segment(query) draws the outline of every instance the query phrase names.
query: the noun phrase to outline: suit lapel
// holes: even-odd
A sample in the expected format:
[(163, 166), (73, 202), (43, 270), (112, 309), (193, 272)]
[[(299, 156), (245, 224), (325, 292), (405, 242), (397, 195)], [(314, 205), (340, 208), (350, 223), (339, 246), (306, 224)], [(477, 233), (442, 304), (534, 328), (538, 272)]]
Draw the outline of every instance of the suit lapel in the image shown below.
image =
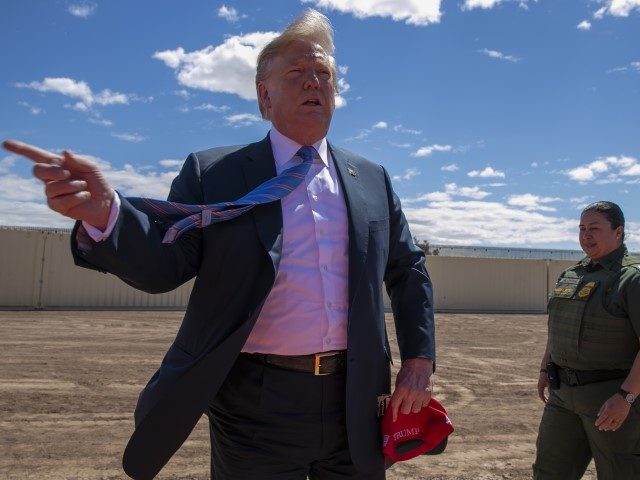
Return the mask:
[(345, 152), (329, 145), (330, 152), (335, 163), (340, 183), (343, 188), (348, 217), (349, 247), (349, 312), (350, 314), (357, 286), (364, 271), (369, 238), (368, 219), (365, 191), (361, 183), (357, 166), (349, 161), (349, 155)]
[[(279, 201), (266, 204), (258, 205), (251, 210), (261, 243), (269, 254), (274, 266), (274, 272), (277, 271), (282, 251), (282, 214), (281, 205)], [(249, 151), (248, 155), (244, 160), (242, 168), (245, 180), (247, 192), (252, 190), (265, 181), (276, 176), (275, 162), (268, 134), (265, 139), (253, 145), (253, 149)]]

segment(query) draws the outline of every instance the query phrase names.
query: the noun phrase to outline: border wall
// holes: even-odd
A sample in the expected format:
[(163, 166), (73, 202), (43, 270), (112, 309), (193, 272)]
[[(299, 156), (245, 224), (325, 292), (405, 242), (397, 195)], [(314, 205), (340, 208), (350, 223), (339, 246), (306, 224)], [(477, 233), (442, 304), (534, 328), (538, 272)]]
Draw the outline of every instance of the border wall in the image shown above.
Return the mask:
[[(69, 248), (70, 234), (67, 230), (23, 229), (0, 229), (0, 309), (171, 309), (180, 310), (186, 308), (193, 281), (188, 282), (174, 291), (162, 294), (149, 294), (136, 290), (113, 276), (75, 266)], [(573, 260), (513, 259), (427, 256), (427, 267), (434, 286), (434, 302), (437, 311), (458, 312), (545, 312), (549, 295), (560, 272), (576, 262)], [(386, 307), (390, 301), (385, 297)]]

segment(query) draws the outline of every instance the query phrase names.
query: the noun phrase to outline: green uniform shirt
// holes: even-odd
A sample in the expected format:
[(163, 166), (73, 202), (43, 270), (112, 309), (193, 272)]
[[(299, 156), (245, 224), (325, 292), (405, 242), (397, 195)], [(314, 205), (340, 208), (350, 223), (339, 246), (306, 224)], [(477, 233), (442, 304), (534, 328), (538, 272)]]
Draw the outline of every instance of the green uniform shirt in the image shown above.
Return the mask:
[(630, 369), (640, 346), (638, 338), (640, 334), (640, 259), (629, 256), (626, 247), (623, 245), (596, 263), (587, 257), (561, 274), (549, 303), (549, 347), (552, 360), (561, 366), (581, 370)]

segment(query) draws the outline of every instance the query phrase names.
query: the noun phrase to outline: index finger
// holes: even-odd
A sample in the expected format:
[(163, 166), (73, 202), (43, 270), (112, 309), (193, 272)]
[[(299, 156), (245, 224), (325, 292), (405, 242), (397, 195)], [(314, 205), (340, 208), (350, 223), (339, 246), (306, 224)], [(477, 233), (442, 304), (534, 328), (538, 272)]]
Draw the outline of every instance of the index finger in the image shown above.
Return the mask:
[(2, 143), (4, 148), (13, 153), (23, 156), (32, 160), (37, 163), (41, 163), (57, 165), (61, 165), (62, 161), (62, 157), (61, 156), (32, 145), (15, 140), (6, 140)]

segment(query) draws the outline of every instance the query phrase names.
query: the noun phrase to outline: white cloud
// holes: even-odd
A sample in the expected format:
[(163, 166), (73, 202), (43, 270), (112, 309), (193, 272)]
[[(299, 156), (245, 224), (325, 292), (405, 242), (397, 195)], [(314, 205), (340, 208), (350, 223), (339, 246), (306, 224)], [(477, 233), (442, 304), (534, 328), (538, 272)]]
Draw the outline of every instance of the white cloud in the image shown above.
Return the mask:
[(185, 100), (189, 100), (191, 97), (191, 96), (190, 92), (185, 89), (181, 89), (173, 92), (176, 95), (181, 97)]
[(470, 198), (477, 200), (480, 200), (492, 194), (482, 190), (478, 187), (461, 187), (454, 183), (447, 183), (445, 187), (444, 191), (439, 191), (422, 194), (414, 198), (404, 198), (401, 203), (409, 205), (425, 201), (444, 201), (449, 200), (456, 196)]
[(256, 100), (255, 81), (255, 73), (257, 57), (261, 49), (278, 34), (274, 32), (257, 32), (239, 36), (231, 36), (225, 39), (224, 43), (217, 46), (208, 46), (202, 49), (187, 53), (182, 47), (172, 50), (159, 51), (153, 54), (153, 58), (163, 61), (166, 65), (174, 70), (178, 81), (183, 86), (215, 92), (235, 94), (247, 100)]
[(499, 4), (503, 1), (501, 0), (465, 0), (462, 6), (462, 10), (469, 10), (477, 8), (486, 9), (490, 9)]
[(222, 113), (227, 111), (231, 108), (225, 105), (219, 106), (207, 103), (205, 103), (192, 108), (195, 110), (213, 111), (218, 113)]
[(420, 130), (405, 128), (404, 128), (402, 124), (398, 124), (393, 127), (394, 131), (402, 133), (407, 133), (413, 135), (419, 135), (423, 132)]
[(425, 206), (409, 206), (402, 209), (409, 222), (412, 234), (418, 238), (425, 239), (434, 244), (457, 245), (541, 245), (553, 243), (568, 242), (576, 245), (576, 220), (553, 216), (537, 211), (530, 211), (498, 202), (480, 201), (458, 201), (450, 199), (428, 198)]
[(539, 166), (537, 162), (532, 162), (531, 165), (532, 168), (537, 168)]
[(219, 8), (217, 13), (219, 17), (223, 18), (229, 22), (233, 23), (237, 22), (240, 18), (246, 18), (246, 15), (240, 15), (236, 9), (232, 7), (228, 7), (225, 5), (223, 5)]
[(424, 146), (420, 148), (416, 151), (411, 154), (411, 156), (418, 157), (423, 157), (430, 156), (434, 152), (447, 152), (452, 150), (452, 145), (447, 145), (431, 144), (433, 145)]
[(73, 4), (68, 7), (68, 12), (72, 15), (81, 18), (86, 18), (94, 14), (97, 8), (96, 4), (89, 2), (83, 2), (85, 3)]
[(457, 164), (453, 163), (453, 164), (446, 165), (440, 168), (441, 171), (454, 172), (459, 170), (459, 168)]
[(144, 137), (138, 134), (126, 133), (112, 133), (111, 135), (115, 138), (125, 141), (134, 143), (138, 143), (143, 141), (147, 139)]
[(608, 71), (607, 73), (620, 72), (626, 72), (630, 70), (637, 71), (635, 72), (640, 72), (640, 61), (635, 61), (631, 62), (627, 65), (619, 67), (614, 68)]
[(636, 158), (627, 156), (609, 156), (596, 159), (589, 163), (575, 167), (564, 172), (571, 180), (582, 183), (594, 182), (599, 183), (615, 183), (619, 182), (634, 183), (639, 179), (630, 179), (626, 177), (640, 177), (640, 164)]
[(242, 127), (252, 125), (263, 120), (260, 116), (250, 113), (240, 113), (226, 116), (224, 120), (227, 120), (228, 124), (236, 127)]
[(89, 124), (90, 123), (107, 127), (113, 126), (113, 122), (109, 120), (101, 118), (102, 117), (90, 117), (88, 120)]
[(14, 166), (16, 161), (16, 157), (13, 155), (9, 155), (4, 157), (0, 160), (0, 174), (3, 174), (9, 172), (13, 166)]
[(371, 127), (374, 129), (386, 129), (388, 126), (387, 122), (381, 121), (378, 122)]
[(126, 94), (105, 89), (95, 94), (86, 82), (64, 77), (46, 77), (42, 82), (35, 81), (28, 83), (15, 83), (16, 88), (27, 88), (42, 92), (51, 92), (58, 93), (73, 98), (80, 99), (77, 103), (70, 107), (80, 111), (89, 111), (94, 104), (103, 106), (117, 104), (129, 104), (130, 101), (151, 101), (153, 97), (144, 98), (131, 94)]
[[(531, 0), (465, 0), (461, 7), (462, 10), (470, 10), (479, 8), (487, 10), (495, 7), (506, 1), (517, 1), (519, 7), (525, 10), (529, 10), (528, 3)], [(539, 0), (533, 0), (537, 2)]]
[(494, 170), (492, 167), (488, 166), (481, 171), (475, 170), (470, 171), (466, 174), (470, 177), (493, 178), (505, 178), (505, 173), (498, 170)]
[(479, 200), (491, 195), (491, 193), (482, 190), (478, 187), (460, 187), (455, 183), (450, 183), (445, 185), (445, 192), (452, 196), (459, 196), (471, 198)]
[(32, 115), (38, 115), (42, 113), (42, 109), (39, 107), (34, 106), (26, 102), (20, 101), (19, 100), (18, 104), (28, 109)]
[(578, 24), (576, 28), (577, 28), (580, 30), (586, 31), (590, 30), (592, 25), (591, 24), (589, 21), (585, 20), (583, 20)]
[(514, 56), (505, 54), (501, 52), (485, 48), (477, 51), (491, 58), (493, 58), (513, 62), (518, 62), (520, 59)]
[(559, 201), (562, 199), (555, 197), (541, 197), (537, 195), (526, 193), (528, 194), (511, 195), (507, 201), (508, 205), (516, 207), (521, 207), (528, 211), (532, 211), (536, 210), (543, 211), (556, 211), (556, 208), (544, 205), (547, 204)]
[(303, 0), (303, 3), (314, 3), (317, 7), (331, 9), (339, 11), (343, 13), (351, 13), (357, 18), (366, 18), (375, 16), (382, 17), (389, 17), (396, 21), (403, 21), (409, 25), (424, 26), (433, 23), (438, 23), (441, 17), (440, 4), (441, 0), (397, 0), (393, 1), (385, 0)]
[(613, 16), (624, 17), (628, 17), (631, 12), (635, 10), (640, 11), (640, 0), (602, 0), (600, 2), (606, 4), (594, 14), (594, 18), (601, 18), (605, 13)]
[(403, 175), (397, 175), (393, 176), (393, 180), (396, 181), (409, 180), (414, 177), (418, 176), (422, 173), (419, 170), (412, 168), (408, 169), (406, 169)]
[(178, 168), (182, 166), (184, 162), (183, 160), (171, 159), (163, 159), (158, 162), (162, 167), (169, 168)]

